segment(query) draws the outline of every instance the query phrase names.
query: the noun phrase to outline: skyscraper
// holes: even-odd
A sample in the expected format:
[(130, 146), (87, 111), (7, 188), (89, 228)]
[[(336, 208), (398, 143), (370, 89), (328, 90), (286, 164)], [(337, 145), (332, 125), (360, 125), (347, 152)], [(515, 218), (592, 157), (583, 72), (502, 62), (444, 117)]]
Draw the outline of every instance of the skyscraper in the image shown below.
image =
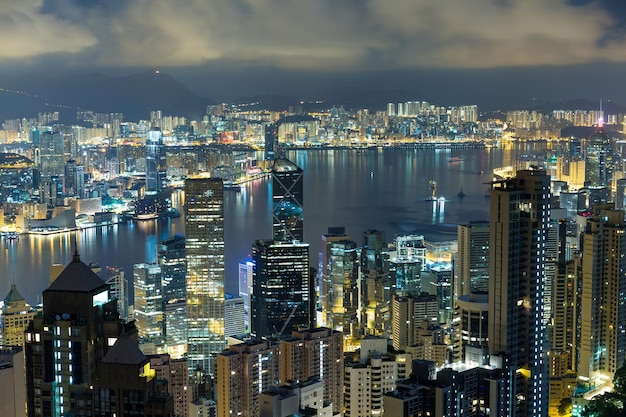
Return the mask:
[(304, 241), (303, 228), (304, 215), (303, 210), (303, 198), (304, 194), (303, 189), (303, 170), (290, 161), (284, 158), (279, 158), (274, 161), (272, 168), (272, 190), (273, 202), (272, 206), (273, 228), (274, 239), (287, 241), (296, 240), (301, 242)]
[(586, 139), (584, 143), (585, 175), (585, 187), (602, 187), (611, 186), (613, 174), (613, 166), (612, 145), (611, 140), (606, 134), (602, 126), (599, 126), (590, 137)]
[(626, 363), (626, 302), (624, 298), (626, 291), (626, 224), (623, 211), (614, 209), (612, 204), (594, 207), (594, 215), (587, 219), (587, 223), (582, 235), (582, 287), (579, 293), (582, 295), (580, 324), (581, 332), (580, 339), (578, 376), (591, 379), (592, 383), (599, 381), (612, 381), (615, 371)]
[(257, 240), (253, 246), (253, 260), (254, 264), (253, 281), (253, 288), (251, 300), (251, 333), (258, 338), (265, 337), (279, 336), (284, 333), (288, 334), (293, 330), (300, 328), (314, 328), (316, 323), (315, 306), (315, 291), (314, 282), (309, 265), (309, 244), (298, 242), (271, 241)]
[(42, 416), (88, 415), (92, 409), (92, 388), (96, 380), (97, 365), (103, 358), (122, 332), (126, 331), (129, 336), (136, 337), (134, 325), (124, 326), (123, 321), (119, 320), (115, 301), (109, 301), (109, 287), (75, 254), (73, 260), (43, 293), (43, 313), (35, 317), (25, 332), (25, 354), (27, 370), (28, 412), (30, 416), (37, 417)]
[(458, 261), (455, 265), (455, 270), (457, 273), (457, 297), (463, 295), (478, 291), (488, 291), (489, 283), (489, 243), (490, 229), (489, 222), (485, 221), (472, 221), (468, 223), (458, 225)]
[(317, 294), (318, 298), (318, 306), (321, 311), (321, 325), (332, 327), (328, 321), (328, 316), (331, 309), (328, 298), (330, 285), (331, 252), (330, 248), (333, 242), (347, 240), (351, 239), (345, 232), (345, 227), (329, 227), (327, 233), (322, 236), (322, 251), (320, 252), (318, 274)]
[(391, 287), (388, 269), (387, 254), (383, 252), (384, 242), (384, 233), (376, 230), (369, 230), (363, 233), (363, 246), (360, 259), (361, 271), (361, 323), (364, 333), (379, 336), (390, 333), (391, 329), (390, 305), (391, 299)]
[(324, 327), (292, 332), (291, 337), (280, 341), (281, 363), (280, 371), (282, 381), (303, 381), (312, 377), (318, 377), (324, 385), (324, 400), (332, 403), (334, 414), (340, 413), (343, 407), (343, 398), (342, 394), (344, 365), (343, 350), (343, 337), (341, 333)]
[(550, 179), (545, 171), (535, 170), (518, 171), (516, 177), (492, 183), (490, 210), (491, 227), (490, 232), (490, 263), (488, 341), (489, 351), (492, 355), (502, 353), (510, 358), (515, 377), (512, 383), (510, 401), (514, 403), (511, 409), (514, 416), (546, 416), (548, 410), (547, 369), (544, 360), (545, 330), (543, 324), (543, 306), (545, 278), (546, 245), (550, 216)]
[(166, 160), (165, 149), (162, 142), (162, 131), (158, 128), (152, 128), (148, 133), (146, 143), (146, 194), (153, 194), (164, 188), (166, 179)]
[(221, 179), (201, 178), (203, 179), (186, 179), (185, 184), (185, 218), (187, 274), (186, 287), (187, 313), (188, 362), (191, 373), (199, 367), (205, 372), (213, 374), (215, 357), (225, 347), (224, 324), (224, 240), (223, 183)]
[(243, 343), (232, 345), (217, 356), (217, 378), (219, 389), (217, 401), (218, 416), (223, 417), (236, 416), (251, 417), (259, 415), (259, 397), (260, 393), (278, 384), (280, 380), (279, 370), (280, 362), (279, 345), (266, 340), (252, 339)]
[(162, 241), (157, 247), (157, 252), (158, 262), (161, 268), (162, 274), (164, 300), (166, 301), (178, 298), (185, 298), (186, 290), (186, 262), (185, 257), (186, 253), (185, 246), (185, 237), (181, 235), (177, 234)]
[(351, 240), (342, 240), (330, 243), (329, 276), (329, 283), (326, 295), (328, 301), (327, 326), (343, 333), (345, 339), (356, 339), (358, 335), (358, 266), (357, 243)]
[(135, 296), (134, 311), (140, 342), (145, 343), (153, 343), (157, 346), (163, 347), (164, 339), (164, 326), (163, 297), (161, 273), (161, 268), (156, 264), (147, 264), (143, 263), (134, 265), (134, 292)]
[(4, 299), (4, 304), (2, 308), (2, 337), (0, 344), (6, 346), (24, 346), (24, 330), (29, 326), (30, 322), (35, 316), (35, 311), (28, 305), (23, 297), (19, 292), (15, 284), (11, 284), (11, 289)]

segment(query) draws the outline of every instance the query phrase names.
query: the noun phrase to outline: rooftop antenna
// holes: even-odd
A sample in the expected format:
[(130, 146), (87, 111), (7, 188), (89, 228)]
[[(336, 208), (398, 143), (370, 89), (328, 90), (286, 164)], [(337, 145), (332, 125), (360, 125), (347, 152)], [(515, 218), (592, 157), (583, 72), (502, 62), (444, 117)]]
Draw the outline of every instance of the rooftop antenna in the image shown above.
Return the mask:
[(602, 108), (602, 98), (600, 98), (600, 104), (599, 115), (598, 124), (598, 128), (601, 129), (603, 128), (604, 120), (604, 118)]

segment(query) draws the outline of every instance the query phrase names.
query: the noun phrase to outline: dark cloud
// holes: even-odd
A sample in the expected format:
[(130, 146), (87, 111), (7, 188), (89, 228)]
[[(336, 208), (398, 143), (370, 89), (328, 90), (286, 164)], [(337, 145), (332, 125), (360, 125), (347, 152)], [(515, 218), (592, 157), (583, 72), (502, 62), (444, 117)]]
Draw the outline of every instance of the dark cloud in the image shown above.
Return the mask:
[(282, 68), (360, 71), (371, 68), (483, 68), (515, 66), (578, 64), (600, 60), (622, 60), (626, 55), (626, 47), (617, 28), (626, 14), (626, 7), (621, 2), (573, 0), (455, 0), (443, 1), (421, 0), (347, 0), (292, 0), (190, 0), (179, 2), (145, 0), (111, 1), (64, 0), (28, 0), (18, 3), (11, 0), (0, 0), (0, 19), (13, 23), (0, 27), (0, 58), (11, 60), (63, 53), (68, 66), (99, 67), (194, 66), (223, 60), (272, 65)]

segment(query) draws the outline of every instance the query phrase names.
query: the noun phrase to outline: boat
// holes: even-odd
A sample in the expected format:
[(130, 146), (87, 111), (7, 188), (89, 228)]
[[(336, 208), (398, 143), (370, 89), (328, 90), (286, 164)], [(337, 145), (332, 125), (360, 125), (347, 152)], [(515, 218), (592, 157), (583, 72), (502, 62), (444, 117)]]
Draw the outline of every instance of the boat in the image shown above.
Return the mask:
[(448, 163), (459, 163), (463, 161), (462, 158), (458, 157), (451, 157), (449, 158), (448, 159)]
[(237, 192), (241, 191), (241, 186), (232, 182), (228, 181), (229, 182), (224, 182), (224, 190), (236, 191)]
[(458, 195), (458, 197), (462, 199), (462, 197), (463, 199), (466, 195), (463, 190), (463, 187), (461, 187), (460, 190), (457, 195)]
[(153, 220), (159, 218), (159, 214), (157, 213), (143, 213), (141, 214), (135, 214), (137, 215), (133, 216), (133, 219), (141, 221), (148, 220)]

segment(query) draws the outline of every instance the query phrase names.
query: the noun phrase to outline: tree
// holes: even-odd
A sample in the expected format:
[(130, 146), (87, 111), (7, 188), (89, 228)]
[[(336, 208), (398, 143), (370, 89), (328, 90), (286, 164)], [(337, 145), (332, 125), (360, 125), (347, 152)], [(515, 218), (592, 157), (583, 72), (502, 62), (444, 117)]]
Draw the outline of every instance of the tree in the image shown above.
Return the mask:
[(616, 371), (613, 382), (614, 383), (614, 387), (613, 391), (593, 398), (585, 408), (582, 413), (582, 417), (626, 417), (626, 365)]

